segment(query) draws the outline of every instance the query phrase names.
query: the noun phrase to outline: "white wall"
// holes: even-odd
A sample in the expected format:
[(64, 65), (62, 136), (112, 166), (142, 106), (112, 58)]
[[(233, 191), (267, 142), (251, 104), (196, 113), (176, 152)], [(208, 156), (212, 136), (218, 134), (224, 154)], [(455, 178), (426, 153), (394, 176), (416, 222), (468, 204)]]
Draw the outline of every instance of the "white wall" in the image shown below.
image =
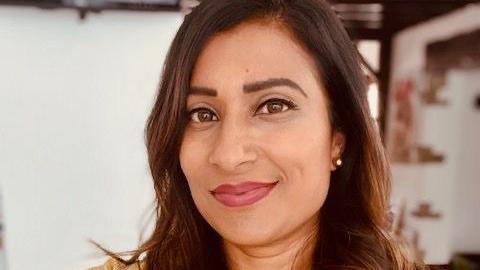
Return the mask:
[(471, 71), (452, 71), (450, 75), (451, 81), (463, 93), (456, 97), (459, 112), (457, 126), (457, 133), (459, 144), (458, 153), (458, 162), (455, 174), (453, 204), (454, 209), (452, 217), (453, 221), (453, 226), (451, 236), (452, 250), (459, 252), (472, 253), (480, 253), (480, 174), (479, 170), (480, 162), (480, 108), (474, 108), (474, 102), (475, 98), (480, 96), (480, 69)]
[[(442, 220), (417, 219), (409, 215), (407, 221), (409, 228), (420, 231), (420, 246), (426, 250), (426, 261), (430, 263), (448, 263), (453, 252), (460, 251), (480, 252), (480, 240), (478, 232), (478, 224), (472, 222), (479, 217), (478, 182), (479, 178), (477, 169), (480, 164), (480, 152), (471, 152), (473, 144), (478, 146), (479, 130), (478, 111), (474, 113), (467, 110), (473, 101), (471, 96), (479, 91), (478, 87), (463, 88), (467, 85), (478, 85), (478, 81), (467, 83), (478, 71), (467, 73), (452, 71), (447, 76), (447, 82), (441, 96), (450, 101), (448, 106), (421, 106), (416, 109), (415, 141), (422, 145), (433, 146), (434, 151), (444, 154), (447, 159), (441, 164), (392, 164), (393, 192), (392, 196), (394, 203), (399, 204), (406, 199), (408, 215), (422, 201), (432, 202), (433, 210), (442, 213)], [(426, 61), (426, 45), (431, 42), (443, 39), (480, 28), (480, 5), (472, 5), (405, 30), (398, 34), (393, 41), (392, 60), (391, 93), (396, 82), (405, 79), (412, 79), (415, 83), (420, 83)], [(388, 123), (392, 121), (394, 107), (391, 108)], [(469, 158), (471, 163), (464, 165), (464, 158)], [(476, 199), (470, 192), (476, 192)], [(391, 135), (387, 132), (387, 140)]]
[(181, 13), (103, 12), (99, 14), (88, 14), (86, 21), (80, 21), (77, 14), (69, 10), (57, 10), (45, 11), (32, 8), (18, 8), (1, 6), (0, 14), (0, 181), (4, 202), (7, 262), (9, 270), (25, 270), (84, 269), (104, 260), (86, 240), (91, 238), (117, 251), (134, 248), (137, 243), (143, 216), (153, 198), (143, 138), (144, 123), (151, 106), (167, 49), (183, 18)]

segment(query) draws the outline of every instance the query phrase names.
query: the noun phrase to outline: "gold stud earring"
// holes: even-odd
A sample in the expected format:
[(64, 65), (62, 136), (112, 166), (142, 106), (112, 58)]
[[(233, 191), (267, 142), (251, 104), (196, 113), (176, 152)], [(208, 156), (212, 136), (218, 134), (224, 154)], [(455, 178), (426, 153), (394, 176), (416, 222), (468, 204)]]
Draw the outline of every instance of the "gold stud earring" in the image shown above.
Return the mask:
[(339, 157), (335, 159), (334, 163), (337, 168), (341, 166), (343, 163), (341, 158)]

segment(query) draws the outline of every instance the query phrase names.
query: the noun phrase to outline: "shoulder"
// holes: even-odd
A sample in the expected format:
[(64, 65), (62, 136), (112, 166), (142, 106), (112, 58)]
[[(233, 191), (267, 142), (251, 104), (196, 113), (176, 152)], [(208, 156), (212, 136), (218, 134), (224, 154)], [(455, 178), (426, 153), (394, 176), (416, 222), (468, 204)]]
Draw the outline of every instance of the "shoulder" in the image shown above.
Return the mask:
[(143, 270), (145, 269), (145, 265), (144, 261), (140, 261), (130, 265), (126, 265), (119, 261), (114, 258), (110, 257), (103, 265), (101, 265), (89, 268), (86, 270)]

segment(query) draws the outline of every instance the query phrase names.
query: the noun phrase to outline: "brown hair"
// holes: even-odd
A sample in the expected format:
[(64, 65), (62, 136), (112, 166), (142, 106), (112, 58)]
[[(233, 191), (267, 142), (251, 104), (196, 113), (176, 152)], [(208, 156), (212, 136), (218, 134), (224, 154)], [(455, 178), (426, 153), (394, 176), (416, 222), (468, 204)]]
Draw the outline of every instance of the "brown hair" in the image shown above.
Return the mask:
[(225, 255), (222, 249), (221, 238), (206, 222), (197, 210), (190, 194), (188, 185), (179, 163), (179, 151), (187, 119), (185, 104), (191, 76), (196, 60), (205, 44), (213, 35), (230, 29), (248, 20), (262, 20), (278, 22), (291, 31), (296, 40), (304, 46), (315, 60), (329, 100), (332, 127), (346, 134), (346, 145), (343, 156), (344, 165), (332, 173), (332, 179), (327, 198), (321, 209), (321, 230), (312, 260), (314, 269), (416, 269), (415, 265), (410, 263), (400, 251), (399, 246), (389, 235), (385, 228), (390, 188), (389, 168), (375, 123), (370, 116), (366, 96), (366, 81), (361, 69), (362, 60), (339, 20), (328, 3), (318, 0), (205, 0), (186, 16), (172, 43), (165, 63), (157, 97), (147, 123), (145, 132), (149, 163), (156, 193), (156, 221), (153, 233), (137, 250), (127, 253), (133, 255), (127, 260), (122, 260), (117, 253), (105, 252), (127, 264), (132, 264), (145, 254), (146, 270), (227, 269)]

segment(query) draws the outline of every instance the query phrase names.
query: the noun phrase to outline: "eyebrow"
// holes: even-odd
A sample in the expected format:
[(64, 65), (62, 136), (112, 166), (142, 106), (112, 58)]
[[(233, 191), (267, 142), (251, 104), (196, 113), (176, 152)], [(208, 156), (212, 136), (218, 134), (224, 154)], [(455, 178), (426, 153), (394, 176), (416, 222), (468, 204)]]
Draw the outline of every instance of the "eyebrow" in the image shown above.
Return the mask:
[[(243, 93), (250, 93), (259, 91), (279, 86), (286, 86), (298, 91), (306, 97), (308, 97), (304, 90), (295, 82), (287, 78), (271, 78), (266, 80), (249, 83), (243, 85)], [(209, 87), (191, 86), (188, 95), (204, 95), (217, 97), (217, 91), (214, 89)]]

